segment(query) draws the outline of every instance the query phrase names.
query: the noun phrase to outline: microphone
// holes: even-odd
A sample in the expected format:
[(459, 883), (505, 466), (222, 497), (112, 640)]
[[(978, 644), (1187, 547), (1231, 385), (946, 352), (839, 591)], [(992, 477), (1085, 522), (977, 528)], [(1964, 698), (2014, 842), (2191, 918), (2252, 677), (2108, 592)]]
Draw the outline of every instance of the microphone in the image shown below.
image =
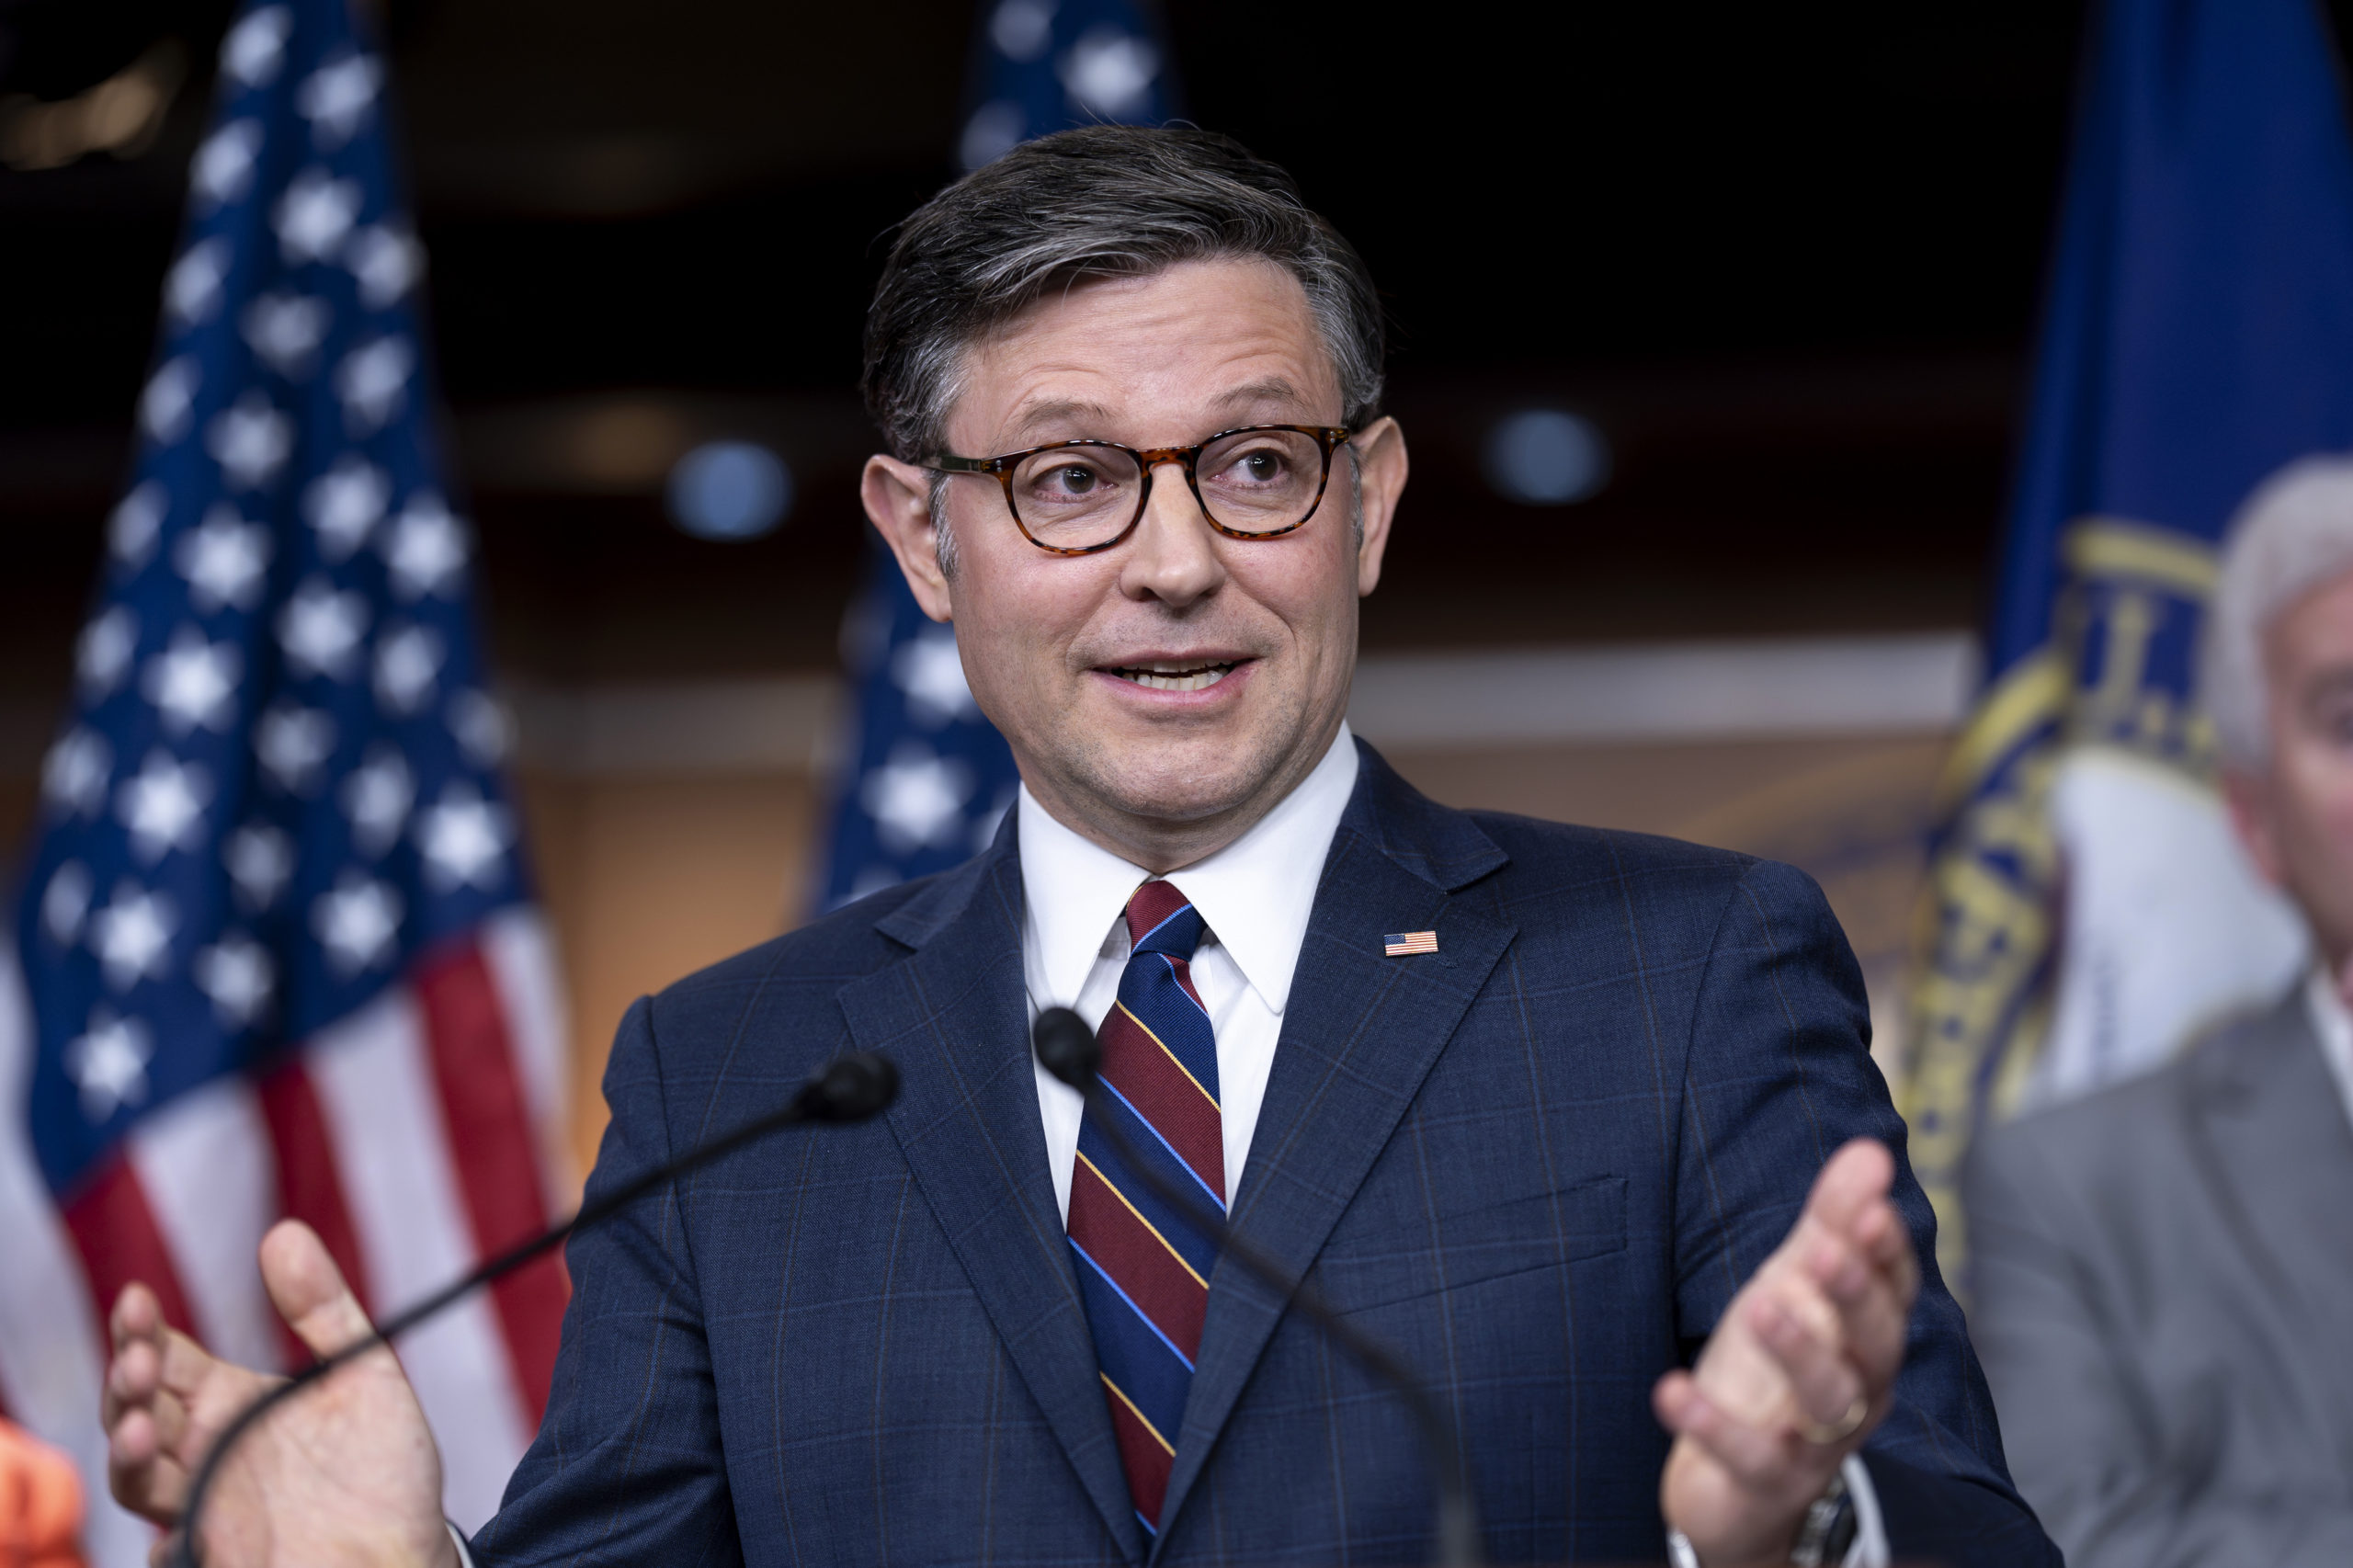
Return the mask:
[(1447, 1414), (1394, 1351), (1340, 1315), (1305, 1281), (1232, 1231), (1222, 1213), (1149, 1164), (1113, 1117), (1099, 1086), (1101, 1051), (1096, 1033), (1074, 1009), (1058, 1006), (1042, 1009), (1033, 1026), (1032, 1041), (1037, 1059), (1054, 1078), (1079, 1091), (1096, 1118), (1095, 1126), (1124, 1163), (1152, 1192), (1215, 1240), (1223, 1253), (1267, 1285), (1400, 1398), (1408, 1409), (1427, 1454), (1438, 1505), (1438, 1561), (1442, 1568), (1478, 1568), (1483, 1560), (1475, 1501), (1467, 1483), (1458, 1436)]
[(514, 1246), (400, 1312), (365, 1336), (317, 1360), (246, 1405), (225, 1426), (193, 1477), (183, 1515), (175, 1568), (200, 1568), (200, 1515), (219, 1470), (231, 1449), (269, 1412), (340, 1367), (432, 1319), (460, 1300), (561, 1244), (574, 1233), (609, 1219), (643, 1196), (714, 1160), (787, 1127), (803, 1124), (847, 1124), (867, 1120), (889, 1106), (898, 1091), (898, 1074), (888, 1058), (856, 1050), (831, 1060), (786, 1105), (707, 1142), (620, 1187), (563, 1221)]

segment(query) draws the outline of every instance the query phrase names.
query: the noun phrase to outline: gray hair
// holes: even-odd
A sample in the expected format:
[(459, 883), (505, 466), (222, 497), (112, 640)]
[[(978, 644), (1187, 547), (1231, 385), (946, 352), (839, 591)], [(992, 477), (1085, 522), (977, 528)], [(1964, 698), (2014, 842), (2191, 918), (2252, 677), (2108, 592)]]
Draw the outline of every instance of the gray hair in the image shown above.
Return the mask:
[(943, 189), (905, 221), (888, 257), (866, 321), (862, 391), (891, 452), (904, 461), (923, 462), (940, 453), (946, 415), (959, 392), (965, 353), (1051, 291), (1092, 278), (1145, 276), (1189, 260), (1258, 257), (1280, 266), (1301, 282), (1343, 393), (1343, 423), (1358, 429), (1380, 415), (1385, 341), (1379, 299), (1361, 259), (1331, 225), (1305, 206), (1290, 176), (1225, 136), (1195, 129), (1096, 125), (1028, 142)]
[(2201, 683), (2225, 764), (2259, 774), (2268, 766), (2269, 742), (2263, 636), (2275, 618), (2300, 597), (2353, 569), (2353, 456), (2313, 456), (2297, 460), (2266, 480), (2243, 505), (2229, 531), (2202, 650)]

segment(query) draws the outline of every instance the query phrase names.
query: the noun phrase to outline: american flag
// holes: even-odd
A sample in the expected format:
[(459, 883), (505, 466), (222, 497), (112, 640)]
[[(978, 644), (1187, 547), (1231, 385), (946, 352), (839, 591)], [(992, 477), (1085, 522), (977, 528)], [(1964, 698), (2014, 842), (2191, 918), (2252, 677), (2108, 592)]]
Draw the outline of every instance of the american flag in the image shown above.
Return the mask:
[[(94, 1498), (105, 1498), (104, 1437), (97, 1426), (105, 1311), (129, 1279), (153, 1285), (171, 1321), (239, 1362), (279, 1367), (296, 1354), (268, 1308), (254, 1257), (263, 1230), (281, 1214), (309, 1221), (380, 1317), (544, 1223), (564, 1183), (558, 1156), (563, 1049), (551, 950), (529, 903), (513, 804), (500, 768), (506, 728), (485, 686), (472, 619), (472, 536), (441, 479), (416, 294), (423, 261), (393, 183), (382, 62), (342, 0), (248, 0), (223, 40), (215, 124), (192, 162), (185, 243), (165, 280), (158, 363), (137, 405), (142, 444), (133, 484), (112, 515), (97, 603), (80, 640), (72, 705), (45, 767), (43, 801), (0, 975), (0, 1403), (78, 1460)], [(449, 1512), (463, 1526), (485, 1519), (541, 1414), (568, 1284), (551, 1258), (415, 1335), (402, 1351), (444, 1451)], [(94, 1562), (143, 1562), (151, 1530), (101, 1501), (88, 1528)]]
[[(867, 585), (846, 621), (843, 654), (856, 694), (856, 727), (839, 780), (819, 903), (828, 909), (903, 881), (953, 867), (990, 843), (1018, 787), (1011, 752), (972, 699), (960, 665), (953, 630), (925, 618), (887, 551), (870, 549)], [(1173, 82), (1152, 15), (1134, 0), (983, 0), (976, 37), (972, 102), (955, 153), (967, 171), (992, 161), (1022, 141), (1075, 125), (1112, 121), (1157, 125), (1174, 112)]]

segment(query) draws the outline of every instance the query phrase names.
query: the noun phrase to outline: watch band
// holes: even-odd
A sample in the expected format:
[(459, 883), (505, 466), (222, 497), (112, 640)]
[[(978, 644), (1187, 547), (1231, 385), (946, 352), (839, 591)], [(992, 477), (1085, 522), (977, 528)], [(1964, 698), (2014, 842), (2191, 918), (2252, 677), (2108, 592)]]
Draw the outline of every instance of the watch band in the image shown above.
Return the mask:
[[(1825, 1491), (1809, 1506), (1789, 1559), (1792, 1568), (1831, 1568), (1843, 1562), (1856, 1538), (1859, 1523), (1855, 1505), (1842, 1472), (1835, 1472)], [(1666, 1537), (1671, 1568), (1703, 1568), (1693, 1546), (1681, 1531), (1670, 1528)]]
[(1856, 1511), (1842, 1471), (1835, 1473), (1822, 1495), (1810, 1504), (1790, 1554), (1791, 1568), (1824, 1568), (1842, 1562), (1857, 1533)]

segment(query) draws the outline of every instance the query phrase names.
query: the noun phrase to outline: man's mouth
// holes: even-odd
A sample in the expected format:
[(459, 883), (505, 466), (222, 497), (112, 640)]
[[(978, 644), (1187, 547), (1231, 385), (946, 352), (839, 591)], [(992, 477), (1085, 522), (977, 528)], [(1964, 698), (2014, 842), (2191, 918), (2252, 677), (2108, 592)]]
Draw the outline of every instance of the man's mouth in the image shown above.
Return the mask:
[(1151, 689), (1176, 692), (1199, 691), (1214, 685), (1236, 667), (1237, 661), (1213, 662), (1188, 662), (1154, 661), (1141, 665), (1106, 667), (1106, 673)]

